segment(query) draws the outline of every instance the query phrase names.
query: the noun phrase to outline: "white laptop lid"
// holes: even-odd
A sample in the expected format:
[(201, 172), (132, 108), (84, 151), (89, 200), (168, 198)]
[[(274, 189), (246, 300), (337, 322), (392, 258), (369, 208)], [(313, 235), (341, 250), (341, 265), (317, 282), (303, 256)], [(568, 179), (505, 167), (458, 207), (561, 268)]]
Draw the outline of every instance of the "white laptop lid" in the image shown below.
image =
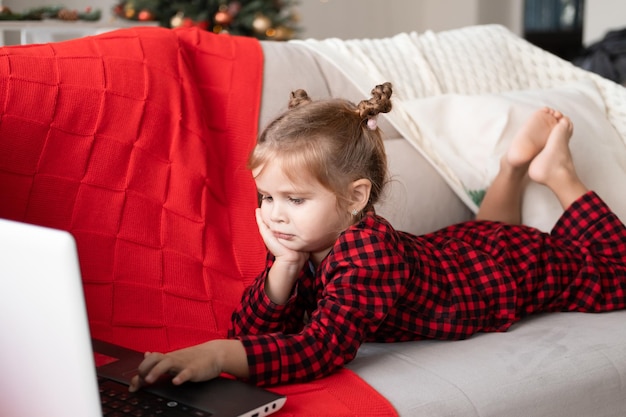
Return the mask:
[(102, 417), (95, 368), (74, 238), (67, 232), (0, 219), (0, 369), (2, 373), (0, 380), (0, 417), (32, 417), (36, 416), (57, 417), (75, 416), (88, 417)]

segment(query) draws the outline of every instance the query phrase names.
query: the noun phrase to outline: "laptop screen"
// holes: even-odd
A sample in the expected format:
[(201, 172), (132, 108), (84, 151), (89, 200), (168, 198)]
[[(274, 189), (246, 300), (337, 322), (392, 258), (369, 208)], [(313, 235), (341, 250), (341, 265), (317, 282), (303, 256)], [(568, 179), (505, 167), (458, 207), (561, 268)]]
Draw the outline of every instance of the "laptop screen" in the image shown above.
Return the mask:
[(101, 417), (101, 411), (95, 370), (75, 242), (69, 233), (47, 228), (0, 219), (0, 332), (2, 339), (0, 346), (0, 367), (2, 374), (0, 381), (0, 416), (29, 417), (35, 416), (60, 417), (70, 416)]

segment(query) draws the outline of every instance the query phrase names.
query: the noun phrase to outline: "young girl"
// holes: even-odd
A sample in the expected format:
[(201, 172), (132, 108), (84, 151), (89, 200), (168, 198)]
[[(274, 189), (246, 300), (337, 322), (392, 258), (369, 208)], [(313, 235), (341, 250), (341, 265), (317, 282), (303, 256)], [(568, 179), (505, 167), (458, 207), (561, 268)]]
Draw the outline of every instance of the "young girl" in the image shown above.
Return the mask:
[[(419, 237), (395, 230), (386, 220), (373, 213), (387, 179), (386, 153), (376, 121), (377, 114), (390, 111), (391, 84), (377, 85), (371, 98), (356, 105), (337, 99), (312, 102), (302, 89), (292, 94), (289, 110), (272, 122), (262, 134), (248, 162), (262, 200), (256, 216), (259, 229), (269, 251), (267, 266), (245, 293), (240, 306), (234, 313), (230, 340), (217, 340), (165, 354), (147, 353), (131, 386), (132, 391), (166, 373), (174, 374), (173, 383), (211, 379), (224, 372), (264, 385), (309, 380), (328, 375), (353, 359), (363, 341), (392, 342), (425, 339), (464, 339), (478, 332), (504, 331), (523, 317), (539, 311), (575, 311), (598, 312), (626, 307), (626, 228), (593, 191), (588, 191), (575, 172), (568, 144), (573, 129), (569, 118), (548, 107), (535, 112), (512, 142), (501, 162), (500, 172), (488, 190), (476, 220), (456, 225)], [(519, 224), (522, 191), (529, 178), (552, 189), (565, 210), (549, 235)]]

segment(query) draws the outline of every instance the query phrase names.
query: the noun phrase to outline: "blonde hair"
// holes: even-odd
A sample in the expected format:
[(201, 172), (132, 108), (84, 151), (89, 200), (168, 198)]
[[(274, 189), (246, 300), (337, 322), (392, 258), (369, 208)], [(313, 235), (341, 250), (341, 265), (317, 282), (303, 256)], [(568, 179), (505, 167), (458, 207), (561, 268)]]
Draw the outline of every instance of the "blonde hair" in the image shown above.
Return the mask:
[(371, 210), (380, 197), (387, 179), (387, 162), (385, 150), (380, 130), (376, 125), (376, 119), (379, 113), (388, 113), (391, 109), (392, 85), (387, 82), (374, 88), (370, 99), (361, 101), (356, 105), (345, 99), (329, 99), (312, 101), (304, 90), (298, 90), (291, 93), (288, 110), (271, 122), (262, 133), (248, 160), (248, 168), (252, 170), (263, 167), (268, 161), (280, 161), (283, 170), (290, 179), (297, 179), (303, 174), (309, 174), (337, 196), (340, 205), (350, 204), (347, 192), (349, 184), (359, 179), (368, 179), (372, 185), (369, 201), (364, 210)]

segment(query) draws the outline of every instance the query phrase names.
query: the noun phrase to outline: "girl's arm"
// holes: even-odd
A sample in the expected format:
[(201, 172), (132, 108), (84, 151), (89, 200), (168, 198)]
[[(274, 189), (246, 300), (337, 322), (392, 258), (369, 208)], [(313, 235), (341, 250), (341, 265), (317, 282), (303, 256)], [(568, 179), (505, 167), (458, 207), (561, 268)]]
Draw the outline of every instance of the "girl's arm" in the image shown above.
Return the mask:
[(229, 338), (242, 334), (261, 334), (277, 332), (289, 333), (301, 330), (304, 311), (304, 306), (302, 302), (296, 302), (296, 298), (298, 283), (303, 274), (303, 267), (308, 260), (309, 254), (288, 249), (282, 245), (263, 221), (259, 208), (255, 212), (258, 229), (268, 249), (267, 267), (264, 272), (245, 290), (238, 308), (233, 314), (229, 331)]
[(302, 265), (298, 262), (282, 262), (277, 259), (270, 268), (265, 281), (264, 290), (269, 299), (275, 304), (282, 305), (286, 304), (291, 297), (293, 289), (302, 269)]
[[(242, 335), (265, 334), (279, 332), (288, 334), (298, 332), (302, 329), (304, 313), (307, 307), (312, 308), (312, 300), (306, 300), (299, 288), (301, 284), (296, 282), (289, 299), (283, 304), (275, 304), (267, 294), (266, 287), (267, 277), (273, 263), (273, 256), (268, 254), (268, 265), (265, 271), (245, 290), (239, 305), (232, 315), (231, 320), (231, 326), (228, 334), (230, 338)], [(314, 278), (311, 276), (307, 276), (302, 272), (298, 281)]]

